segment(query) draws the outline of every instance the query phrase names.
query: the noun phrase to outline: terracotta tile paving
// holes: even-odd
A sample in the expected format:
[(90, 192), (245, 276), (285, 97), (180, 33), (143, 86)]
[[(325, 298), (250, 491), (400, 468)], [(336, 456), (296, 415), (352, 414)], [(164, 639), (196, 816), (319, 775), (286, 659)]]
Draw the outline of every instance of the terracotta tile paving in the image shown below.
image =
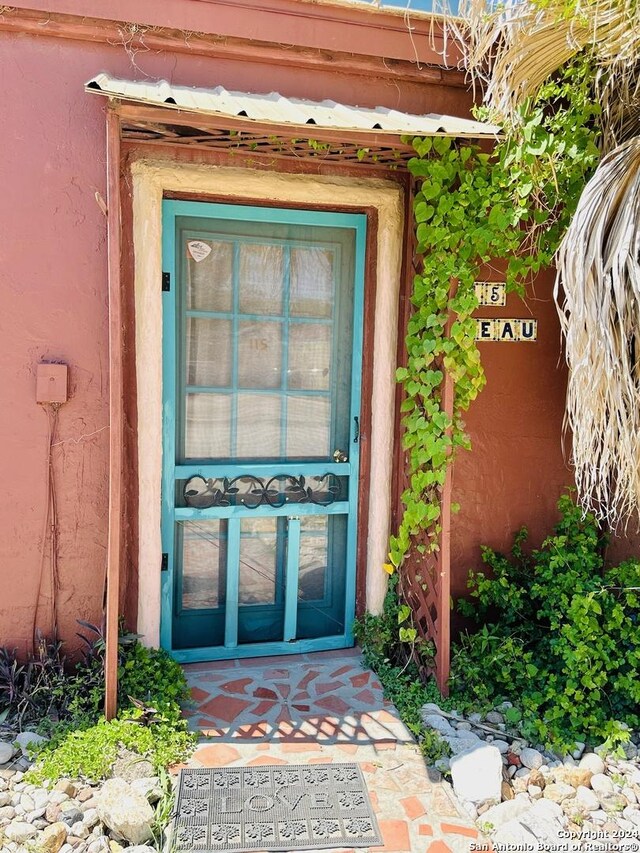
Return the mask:
[[(372, 672), (363, 667), (357, 649), (273, 658), (259, 658), (184, 666), (194, 703), (186, 710), (190, 726), (201, 731), (202, 740), (189, 765), (215, 767), (356, 762), (361, 767), (382, 834), (384, 847), (367, 848), (373, 853), (467, 853), (482, 840), (469, 818), (461, 812), (448, 785), (436, 770), (428, 769), (410, 733), (404, 727), (393, 705), (384, 698), (380, 685)], [(367, 847), (355, 851), (341, 850), (334, 853), (364, 853)]]

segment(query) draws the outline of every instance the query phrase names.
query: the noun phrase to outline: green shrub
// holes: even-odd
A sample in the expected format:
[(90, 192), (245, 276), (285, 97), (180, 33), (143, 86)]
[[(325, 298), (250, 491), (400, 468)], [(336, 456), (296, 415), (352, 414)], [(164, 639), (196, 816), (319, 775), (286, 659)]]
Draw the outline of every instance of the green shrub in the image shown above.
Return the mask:
[(147, 648), (137, 641), (128, 647), (122, 656), (118, 672), (119, 682), (119, 698), (122, 706), (129, 704), (128, 698), (132, 697), (160, 707), (182, 702), (190, 696), (189, 689), (181, 666), (163, 649)]
[[(132, 698), (161, 707), (179, 703), (188, 698), (189, 690), (181, 667), (165, 650), (145, 647), (140, 642), (138, 636), (121, 629), (118, 645), (118, 703), (121, 708), (130, 707)], [(96, 719), (102, 714), (104, 703), (104, 668), (105, 646), (103, 632), (96, 626), (86, 622), (80, 622), (86, 633), (79, 634), (86, 646), (84, 657), (75, 667), (70, 690), (78, 694), (78, 711)]]
[(35, 782), (67, 776), (97, 779), (107, 775), (121, 746), (151, 760), (156, 770), (183, 759), (189, 752), (195, 740), (181, 714), (180, 703), (190, 695), (182, 667), (163, 650), (145, 648), (135, 635), (122, 632), (119, 638), (118, 657), (118, 697), (120, 712), (118, 719), (108, 722), (102, 716), (105, 695), (104, 674), (105, 643), (101, 629), (86, 622), (79, 622), (84, 632), (79, 634), (86, 646), (82, 660), (70, 666), (62, 653), (62, 644), (41, 640), (36, 653), (27, 662), (19, 662), (14, 652), (0, 648), (0, 721), (14, 729), (35, 728), (50, 738), (40, 751), (37, 763), (28, 775)]
[(394, 573), (390, 576), (381, 614), (377, 615), (366, 612), (354, 623), (354, 632), (356, 640), (362, 649), (365, 662), (372, 668), (377, 671), (379, 665), (383, 662), (394, 664), (404, 663), (406, 659), (406, 650), (399, 638), (399, 624), (400, 604), (397, 593), (398, 574)]
[(176, 714), (159, 718), (157, 722), (147, 726), (141, 723), (141, 711), (121, 712), (118, 719), (107, 722), (104, 718), (93, 725), (79, 728), (64, 726), (53, 733), (52, 740), (40, 750), (37, 762), (25, 777), (30, 783), (39, 784), (47, 780), (55, 781), (60, 778), (85, 778), (95, 781), (107, 776), (121, 748), (125, 748), (150, 761), (156, 772), (187, 757), (193, 747), (195, 736), (187, 730), (186, 722)]
[(367, 612), (354, 623), (354, 631), (356, 640), (362, 648), (365, 662), (375, 670), (382, 661), (396, 665), (405, 666), (409, 660), (420, 661), (429, 664), (433, 659), (434, 648), (432, 643), (418, 636), (417, 630), (414, 626), (411, 608), (399, 599), (398, 588), (399, 577), (395, 570), (390, 576), (382, 610), (378, 616)]
[(625, 739), (624, 726), (639, 726), (640, 686), (640, 563), (631, 560), (611, 569), (604, 566), (602, 541), (595, 518), (579, 509), (567, 495), (558, 502), (561, 518), (552, 536), (528, 556), (522, 548), (527, 536), (525, 529), (516, 536), (510, 559), (485, 547), (482, 558), (492, 574), (471, 573), (468, 581), (472, 600), (459, 602), (459, 610), (480, 625), (474, 632), (464, 634), (453, 647), (451, 685), (455, 694), (461, 692), (484, 704), (509, 699), (522, 710), (521, 730), (528, 737), (552, 745), (567, 746), (579, 740)]

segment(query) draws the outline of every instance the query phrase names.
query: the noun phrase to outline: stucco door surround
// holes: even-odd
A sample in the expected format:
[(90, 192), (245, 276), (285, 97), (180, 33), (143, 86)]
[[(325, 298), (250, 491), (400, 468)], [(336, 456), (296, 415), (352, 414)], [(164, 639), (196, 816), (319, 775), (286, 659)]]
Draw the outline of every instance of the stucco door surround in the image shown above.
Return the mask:
[(221, 200), (267, 203), (274, 206), (331, 206), (356, 212), (373, 208), (377, 215), (372, 398), (370, 444), (371, 463), (369, 495), (359, 497), (369, 501), (367, 531), (359, 531), (367, 540), (366, 605), (371, 612), (379, 612), (384, 597), (386, 576), (383, 571), (390, 528), (398, 300), (402, 258), (403, 224), (403, 190), (394, 182), (382, 180), (283, 174), (216, 166), (177, 164), (173, 161), (139, 159), (131, 164), (133, 195), (133, 231), (135, 266), (135, 325), (138, 433), (139, 540), (138, 545), (139, 600), (137, 629), (146, 645), (157, 646), (160, 642), (162, 537), (161, 523), (163, 396), (162, 354), (163, 350), (162, 265), (162, 204), (165, 193)]

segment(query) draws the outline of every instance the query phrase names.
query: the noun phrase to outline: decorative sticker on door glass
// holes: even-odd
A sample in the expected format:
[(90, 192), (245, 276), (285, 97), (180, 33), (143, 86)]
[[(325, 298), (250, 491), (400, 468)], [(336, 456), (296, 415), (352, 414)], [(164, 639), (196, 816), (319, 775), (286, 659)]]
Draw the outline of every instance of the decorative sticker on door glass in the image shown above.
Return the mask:
[(233, 307), (233, 243), (214, 240), (203, 244), (210, 249), (205, 257), (194, 258), (187, 246), (185, 253), (187, 257), (187, 295), (186, 306), (188, 310), (194, 310), (218, 312), (231, 312)]
[(190, 255), (197, 264), (205, 259), (206, 259), (213, 249), (208, 243), (200, 240), (194, 240), (192, 241), (188, 241), (187, 245), (188, 251)]

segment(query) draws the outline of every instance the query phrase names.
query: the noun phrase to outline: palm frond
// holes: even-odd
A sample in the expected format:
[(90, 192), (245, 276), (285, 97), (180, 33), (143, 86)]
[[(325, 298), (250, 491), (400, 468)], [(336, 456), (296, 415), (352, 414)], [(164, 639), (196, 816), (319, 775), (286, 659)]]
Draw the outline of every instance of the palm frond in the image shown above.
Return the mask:
[(632, 137), (640, 135), (640, 55), (634, 66), (628, 68), (627, 73), (621, 76), (611, 73), (604, 69), (599, 70), (595, 84), (601, 108), (600, 123), (604, 132), (601, 137), (601, 149), (606, 153)]
[[(527, 99), (536, 95), (542, 84), (580, 52), (587, 49), (599, 71), (597, 82), (599, 93), (606, 102), (603, 112), (606, 136), (610, 114), (614, 127), (619, 128), (622, 113), (639, 113), (638, 89), (640, 48), (640, 4), (635, 0), (576, 0), (569, 12), (567, 0), (549, 0), (543, 4), (529, 0), (512, 0), (503, 5), (487, 4), (486, 0), (460, 0), (459, 19), (450, 13), (447, 0), (440, 0), (440, 9), (445, 15), (446, 27), (457, 50), (462, 52), (464, 65), (475, 83), (479, 83), (484, 93), (484, 101), (496, 119), (509, 123), (517, 122), (519, 109)], [(618, 134), (611, 145), (616, 144), (624, 138)]]
[(614, 528), (640, 511), (640, 138), (634, 138), (619, 146), (602, 159), (594, 175), (585, 187), (572, 221), (558, 252), (555, 295), (566, 345), (566, 357), (569, 368), (566, 414), (567, 426), (571, 429), (576, 483), (581, 501)]

